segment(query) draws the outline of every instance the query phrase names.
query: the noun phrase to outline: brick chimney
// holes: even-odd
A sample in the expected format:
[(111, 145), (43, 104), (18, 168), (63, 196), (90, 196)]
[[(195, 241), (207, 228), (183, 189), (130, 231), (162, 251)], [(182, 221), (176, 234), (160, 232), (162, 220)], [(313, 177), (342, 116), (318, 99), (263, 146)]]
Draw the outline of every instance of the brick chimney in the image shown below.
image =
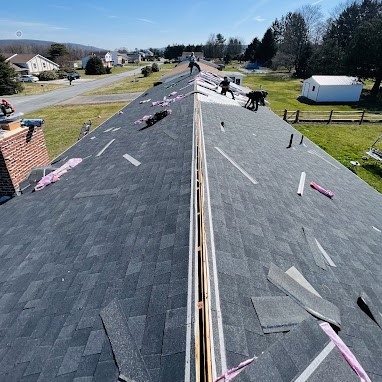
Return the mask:
[(50, 164), (46, 146), (42, 127), (33, 127), (19, 127), (10, 131), (4, 130), (0, 130), (0, 196), (4, 195), (13, 196), (19, 189), (19, 185), (26, 177), (33, 167), (46, 166)]

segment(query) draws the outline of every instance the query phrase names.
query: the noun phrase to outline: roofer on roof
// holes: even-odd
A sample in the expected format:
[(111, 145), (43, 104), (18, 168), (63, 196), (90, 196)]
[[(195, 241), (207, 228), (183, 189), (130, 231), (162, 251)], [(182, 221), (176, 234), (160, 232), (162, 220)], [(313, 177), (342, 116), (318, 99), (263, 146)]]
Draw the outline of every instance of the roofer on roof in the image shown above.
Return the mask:
[(221, 86), (221, 93), (222, 95), (226, 95), (227, 92), (231, 93), (232, 97), (232, 99), (235, 99), (234, 95), (231, 89), (230, 88), (230, 81), (229, 81), (227, 76), (225, 76), (223, 81), (220, 82), (219, 86)]
[(192, 70), (194, 66), (198, 69), (199, 73), (201, 70), (199, 64), (198, 65), (195, 61), (195, 57), (194, 52), (192, 52), (190, 58), (189, 69), (190, 67), (190, 75), (192, 74)]
[(12, 104), (5, 99), (2, 99), (0, 107), (2, 112), (5, 117), (13, 113), (14, 113), (15, 110)]

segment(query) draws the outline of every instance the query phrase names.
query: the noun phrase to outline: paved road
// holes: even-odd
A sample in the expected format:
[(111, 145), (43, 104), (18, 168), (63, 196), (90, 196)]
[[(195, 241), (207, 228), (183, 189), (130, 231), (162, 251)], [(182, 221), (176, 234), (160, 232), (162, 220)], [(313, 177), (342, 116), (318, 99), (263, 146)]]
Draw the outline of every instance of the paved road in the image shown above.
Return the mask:
[(60, 103), (69, 99), (77, 96), (85, 92), (90, 91), (131, 76), (135, 74), (141, 74), (141, 67), (130, 71), (91, 81), (82, 82), (80, 81), (73, 81), (73, 85), (63, 89), (59, 89), (49, 92), (36, 95), (12, 97), (7, 97), (15, 107), (17, 112), (22, 112), (25, 114)]

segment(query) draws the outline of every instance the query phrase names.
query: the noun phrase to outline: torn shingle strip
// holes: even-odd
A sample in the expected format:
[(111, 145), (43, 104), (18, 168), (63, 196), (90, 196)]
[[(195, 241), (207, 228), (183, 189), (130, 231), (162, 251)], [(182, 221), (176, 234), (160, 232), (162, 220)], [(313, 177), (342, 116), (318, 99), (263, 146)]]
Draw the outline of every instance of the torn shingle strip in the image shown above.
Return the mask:
[(332, 267), (336, 267), (335, 263), (333, 261), (329, 255), (317, 240), (316, 238), (315, 240), (316, 244), (318, 248), (322, 254), (324, 258), (328, 264), (328, 265)]
[(339, 167), (338, 167), (326, 159), (323, 155), (318, 152), (317, 152), (314, 150), (308, 150), (307, 152), (318, 157), (326, 162), (333, 167), (337, 169), (339, 169)]
[(142, 163), (140, 162), (128, 154), (124, 154), (123, 157), (135, 166), (137, 167), (138, 166)]
[(341, 326), (340, 312), (337, 306), (326, 300), (318, 297), (303, 287), (291, 277), (274, 264), (272, 262), (268, 274), (268, 280), (271, 282), (297, 302), (301, 306), (314, 316), (323, 320), (331, 323), (339, 327)]
[(222, 155), (235, 167), (255, 185), (259, 183), (253, 178), (243, 169), (234, 161), (227, 155), (224, 151), (217, 147), (214, 148)]
[(360, 380), (338, 350), (337, 349), (334, 343), (330, 342), (317, 356), (299, 376), (293, 382), (320, 382), (325, 381), (348, 382), (360, 382)]
[(317, 266), (325, 270), (327, 269), (326, 264), (324, 260), (324, 258), (321, 252), (320, 252), (312, 232), (311, 230), (303, 227), (303, 232), (307, 242), (310, 249), (310, 251), (313, 256), (315, 262)]
[(375, 298), (369, 296), (366, 292), (362, 291), (358, 299), (358, 304), (363, 311), (365, 311), (366, 314), (377, 323), (380, 328), (382, 328), (382, 307), (380, 301)]
[(334, 343), (330, 342), (326, 346), (309, 365), (299, 376), (295, 381), (296, 382), (303, 382), (307, 381), (322, 363), (325, 359), (335, 347)]
[(305, 278), (294, 266), (291, 266), (285, 273), (287, 274), (300, 284), (302, 286), (309, 291), (317, 296), (321, 298), (320, 294), (314, 289), (314, 288)]
[(99, 196), (112, 195), (116, 195), (120, 190), (120, 188), (113, 188), (115, 189), (96, 190), (95, 191), (81, 192), (77, 193), (73, 198), (75, 199), (82, 198)]
[(98, 153), (96, 156), (98, 157), (102, 155), (105, 150), (116, 140), (114, 139), (113, 139), (99, 152)]
[(300, 178), (297, 194), (301, 196), (303, 195), (304, 188), (306, 176), (306, 173), (304, 172), (302, 172)]
[(150, 376), (144, 361), (136, 344), (130, 332), (126, 318), (117, 299), (115, 299), (99, 313), (101, 317), (111, 344), (114, 355), (120, 372), (119, 379), (126, 381), (152, 382)]
[(264, 333), (283, 332), (288, 331), (309, 317), (308, 313), (293, 300), (287, 296), (276, 296), (272, 297), (252, 297), (252, 301)]

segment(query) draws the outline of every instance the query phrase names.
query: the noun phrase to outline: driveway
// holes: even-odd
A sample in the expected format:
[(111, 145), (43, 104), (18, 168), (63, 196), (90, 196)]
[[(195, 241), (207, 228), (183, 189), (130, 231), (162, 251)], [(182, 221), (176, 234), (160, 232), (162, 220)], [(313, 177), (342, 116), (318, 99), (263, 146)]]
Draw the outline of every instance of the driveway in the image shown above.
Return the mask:
[(110, 84), (119, 80), (139, 74), (140, 75), (142, 66), (134, 70), (94, 80), (86, 81), (76, 80), (72, 82), (72, 86), (63, 89), (59, 89), (49, 92), (36, 95), (12, 97), (7, 97), (14, 106), (18, 112), (22, 112), (25, 114), (63, 102), (87, 92)]

